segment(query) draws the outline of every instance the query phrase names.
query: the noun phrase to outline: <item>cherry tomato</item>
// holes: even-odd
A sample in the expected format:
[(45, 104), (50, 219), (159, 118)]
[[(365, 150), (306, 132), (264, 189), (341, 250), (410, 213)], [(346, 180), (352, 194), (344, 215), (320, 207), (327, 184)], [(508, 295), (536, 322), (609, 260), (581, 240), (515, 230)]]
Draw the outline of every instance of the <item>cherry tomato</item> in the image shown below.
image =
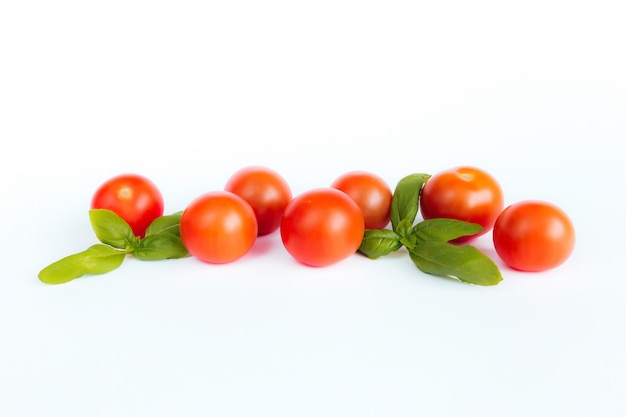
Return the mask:
[(392, 193), (389, 187), (382, 178), (372, 173), (361, 171), (352, 171), (341, 176), (334, 181), (330, 186), (342, 191), (355, 201), (361, 210), (363, 215), (366, 229), (381, 229), (386, 227), (390, 220), (390, 210), (392, 198)]
[(492, 239), (497, 253), (504, 262), (512, 268), (524, 271), (541, 271), (553, 268), (565, 262), (572, 252), (575, 244), (575, 232), (572, 222), (565, 212), (558, 207), (550, 203), (541, 201), (523, 201), (511, 205), (504, 209), (495, 222)]
[(258, 235), (266, 235), (278, 229), (284, 211), (287, 205), (292, 200), (292, 194), (289, 186), (285, 180), (277, 173), (270, 169), (263, 167), (248, 167), (240, 170), (233, 174), (226, 184), (225, 190), (233, 193), (239, 196), (248, 202), (254, 211), (258, 225)]
[(502, 210), (504, 205), (503, 193), (499, 184), (494, 177), (482, 170), (474, 167), (463, 166), (444, 171), (434, 175), (427, 181), (422, 190), (420, 201), (421, 214), (424, 219), (445, 218), (460, 220), (481, 225), (484, 230), (474, 235), (463, 237), (455, 240), (455, 242), (464, 242), (481, 235), (491, 230), (497, 217)]
[(157, 218), (163, 215), (164, 203), (162, 195), (154, 183), (145, 177), (134, 174), (124, 174), (112, 178), (103, 183), (96, 191), (92, 197), (91, 204), (91, 209), (107, 209), (114, 212), (128, 223), (136, 236), (144, 237), (146, 228)]
[(281, 238), (285, 248), (299, 262), (312, 266), (325, 266), (342, 260), (355, 253), (363, 239), (364, 231), (364, 223), (363, 216), (358, 206), (348, 195), (334, 188), (321, 188), (308, 191), (294, 198), (286, 208), (280, 227)]
[(213, 191), (200, 196), (191, 202), (183, 212), (180, 222), (180, 233), (183, 244), (193, 256), (210, 263), (227, 263), (239, 259), (251, 249), (256, 239), (258, 231), (256, 219), (253, 210), (247, 202), (235, 194), (225, 191)]

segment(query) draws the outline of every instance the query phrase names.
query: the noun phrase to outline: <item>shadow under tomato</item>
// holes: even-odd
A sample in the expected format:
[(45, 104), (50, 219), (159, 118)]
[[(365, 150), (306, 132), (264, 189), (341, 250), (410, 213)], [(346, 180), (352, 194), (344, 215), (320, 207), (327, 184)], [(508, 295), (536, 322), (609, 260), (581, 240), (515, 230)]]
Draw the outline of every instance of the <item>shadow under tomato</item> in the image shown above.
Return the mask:
[(271, 235), (266, 235), (257, 237), (256, 241), (246, 256), (250, 256), (255, 257), (264, 255), (271, 251), (276, 245), (275, 239), (273, 238), (273, 234), (269, 234)]

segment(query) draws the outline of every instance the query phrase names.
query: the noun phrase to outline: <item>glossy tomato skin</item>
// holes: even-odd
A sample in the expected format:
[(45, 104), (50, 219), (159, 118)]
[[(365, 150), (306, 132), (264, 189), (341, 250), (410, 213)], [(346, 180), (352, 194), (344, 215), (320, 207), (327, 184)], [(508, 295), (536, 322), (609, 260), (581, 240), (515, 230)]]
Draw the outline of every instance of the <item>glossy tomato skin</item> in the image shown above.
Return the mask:
[(106, 181), (97, 189), (92, 197), (90, 208), (95, 209), (107, 209), (114, 212), (128, 223), (136, 236), (144, 237), (146, 228), (157, 218), (163, 215), (164, 205), (162, 194), (154, 183), (146, 177), (135, 174), (122, 174)]
[(424, 185), (420, 199), (421, 214), (424, 219), (441, 218), (447, 218), (460, 220), (481, 225), (484, 230), (474, 235), (460, 238), (454, 242), (465, 242), (486, 233), (492, 229), (496, 219), (504, 207), (504, 199), (502, 190), (496, 179), (485, 171), (475, 167), (461, 166), (444, 171), (434, 175)]
[(191, 254), (201, 260), (210, 263), (222, 264), (234, 261), (247, 254), (254, 244), (258, 233), (256, 220), (254, 212), (248, 203), (240, 197), (227, 191), (214, 191), (202, 195), (193, 200), (183, 212), (180, 222), (180, 231), (182, 242)]
[(366, 229), (382, 229), (386, 227), (390, 220), (390, 210), (392, 198), (392, 191), (384, 180), (375, 174), (363, 171), (351, 171), (337, 178), (330, 186), (344, 192), (357, 203), (363, 214)]
[(572, 221), (562, 209), (550, 203), (541, 201), (523, 201), (511, 205), (504, 209), (495, 222), (492, 239), (497, 253), (506, 264), (515, 269), (523, 271), (541, 271), (553, 268), (565, 262), (573, 251), (575, 243), (575, 231)]
[(226, 183), (225, 190), (233, 193), (239, 196), (248, 202), (254, 211), (258, 225), (258, 236), (265, 235), (273, 232), (279, 228), (281, 219), (285, 209), (292, 198), (291, 190), (288, 184), (283, 177), (276, 172), (266, 167), (254, 166), (250, 166), (242, 169), (234, 173)]
[(356, 252), (362, 240), (364, 233), (364, 222), (362, 213), (357, 204), (343, 192), (330, 187), (310, 190), (294, 198), (287, 207), (281, 222), (280, 230), (281, 238), (285, 248), (295, 259), (304, 264), (319, 267), (330, 265), (346, 258)]

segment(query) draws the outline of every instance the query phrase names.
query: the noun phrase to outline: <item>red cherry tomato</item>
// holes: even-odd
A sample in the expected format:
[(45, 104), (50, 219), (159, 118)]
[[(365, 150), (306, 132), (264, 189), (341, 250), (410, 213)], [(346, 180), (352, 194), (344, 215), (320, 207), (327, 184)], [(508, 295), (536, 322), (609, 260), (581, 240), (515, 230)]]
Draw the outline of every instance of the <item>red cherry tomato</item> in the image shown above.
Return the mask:
[(494, 177), (482, 170), (474, 167), (457, 167), (434, 175), (427, 181), (422, 190), (420, 201), (421, 214), (424, 219), (445, 218), (460, 220), (481, 225), (484, 230), (474, 235), (456, 239), (455, 242), (464, 242), (481, 235), (491, 230), (497, 217), (502, 210), (504, 205), (503, 193), (499, 184)]
[(278, 229), (280, 225), (281, 218), (287, 205), (292, 199), (292, 194), (289, 185), (279, 174), (272, 170), (264, 167), (248, 167), (240, 170), (233, 174), (226, 184), (225, 190), (233, 193), (239, 196), (248, 202), (254, 211), (258, 225), (258, 235), (266, 235)]
[(235, 194), (224, 191), (214, 191), (202, 195), (191, 202), (183, 212), (180, 222), (180, 233), (183, 244), (192, 255), (206, 262), (213, 263), (227, 263), (239, 259), (251, 249), (257, 237), (257, 224), (254, 212), (247, 202)]
[(524, 271), (541, 271), (556, 267), (566, 261), (574, 249), (575, 241), (575, 234), (573, 223), (563, 210), (550, 203), (539, 201), (523, 201), (511, 205), (504, 209), (495, 222), (492, 239), (497, 253), (504, 262), (512, 268)]
[(392, 198), (392, 193), (389, 187), (383, 179), (376, 175), (368, 172), (360, 171), (352, 171), (341, 176), (334, 181), (330, 186), (342, 191), (355, 201), (361, 210), (363, 215), (366, 229), (381, 229), (386, 227), (390, 220), (390, 210)]
[(363, 239), (364, 231), (364, 223), (363, 216), (357, 204), (346, 194), (334, 188), (321, 188), (308, 191), (294, 198), (286, 208), (280, 227), (281, 238), (285, 248), (295, 259), (305, 264), (313, 266), (325, 266), (342, 260), (355, 253)]
[(157, 218), (163, 215), (164, 203), (162, 195), (154, 183), (145, 177), (134, 174), (124, 174), (112, 178), (103, 183), (96, 191), (93, 196), (90, 205), (92, 209), (107, 209), (114, 212), (128, 223), (136, 236), (144, 237), (146, 228)]

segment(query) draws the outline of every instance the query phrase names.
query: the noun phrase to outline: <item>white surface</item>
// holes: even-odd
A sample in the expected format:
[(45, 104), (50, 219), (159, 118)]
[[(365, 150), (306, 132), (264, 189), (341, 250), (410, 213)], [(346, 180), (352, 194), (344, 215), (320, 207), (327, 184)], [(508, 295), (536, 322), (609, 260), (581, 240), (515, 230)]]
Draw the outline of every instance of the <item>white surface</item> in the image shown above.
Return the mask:
[[(626, 337), (626, 283), (623, 268), (626, 71), (624, 7), (620, 1), (442, 2), (269, 2), (69, 2), (7, 1), (0, 6), (0, 164), (3, 266), (0, 281), (0, 415), (21, 416), (619, 416), (626, 415)], [(104, 179), (122, 172), (138, 172), (154, 179), (166, 197), (166, 212), (177, 211), (202, 192), (222, 188), (230, 173), (249, 164), (267, 165), (282, 173), (297, 193), (329, 183), (341, 173), (354, 169), (372, 170), (394, 185), (402, 176), (415, 172), (433, 173), (462, 163), (480, 166), (499, 178), (509, 203), (528, 198), (546, 199), (564, 208), (575, 222), (579, 239), (574, 254), (564, 266), (541, 274), (521, 274), (502, 267), (504, 282), (493, 288), (480, 288), (421, 274), (402, 253), (374, 262), (358, 256), (319, 270), (299, 265), (284, 252), (277, 234), (261, 239), (243, 260), (219, 267), (191, 259), (149, 263), (128, 259), (117, 271), (50, 287), (37, 281), (37, 272), (49, 263), (96, 243), (86, 215), (92, 192)], [(476, 244), (497, 260), (487, 235)]]

